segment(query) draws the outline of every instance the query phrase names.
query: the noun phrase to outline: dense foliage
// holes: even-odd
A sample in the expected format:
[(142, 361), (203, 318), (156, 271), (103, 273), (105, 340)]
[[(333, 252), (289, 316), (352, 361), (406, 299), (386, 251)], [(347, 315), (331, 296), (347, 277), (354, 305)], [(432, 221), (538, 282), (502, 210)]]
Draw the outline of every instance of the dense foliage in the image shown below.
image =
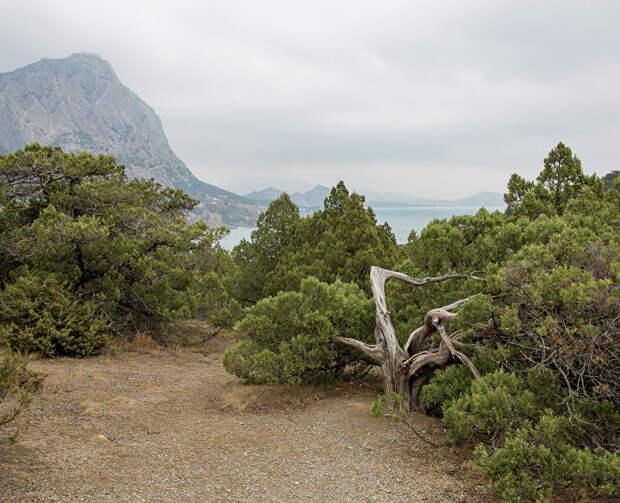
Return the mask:
[(286, 194), (271, 204), (266, 212), (260, 217), (250, 242), (244, 240), (232, 251), (239, 268), (236, 290), (238, 298), (243, 302), (254, 302), (265, 296), (274, 295), (281, 291), (297, 290), (305, 277), (312, 276), (326, 282), (339, 280), (355, 283), (369, 294), (368, 272), (372, 264), (390, 268), (398, 259), (399, 251), (393, 234), (387, 224), (378, 225), (373, 210), (364, 206), (364, 197), (355, 193), (349, 193), (343, 182), (339, 182), (325, 199), (323, 209), (305, 218), (299, 218), (298, 210)]
[(243, 240), (232, 252), (238, 268), (230, 284), (231, 290), (238, 300), (249, 305), (234, 332), (240, 343), (226, 353), (224, 363), (227, 370), (252, 383), (273, 383), (296, 384), (309, 383), (341, 376), (346, 372), (355, 373), (366, 370), (369, 363), (359, 359), (355, 351), (333, 341), (334, 336), (348, 336), (370, 341), (373, 332), (374, 306), (369, 294), (368, 271), (372, 265), (392, 266), (401, 255), (388, 224), (378, 225), (372, 209), (364, 207), (364, 197), (348, 191), (341, 181), (325, 199), (323, 209), (301, 219), (298, 210), (286, 194), (271, 203), (266, 212), (261, 215), (249, 241)]
[(33, 390), (37, 387), (41, 380), (40, 376), (34, 374), (26, 369), (26, 362), (22, 357), (16, 354), (7, 354), (0, 362), (0, 427), (9, 423), (18, 415), (22, 408), (30, 402)]
[(568, 202), (589, 189), (596, 189), (596, 195), (600, 197), (604, 185), (596, 175), (586, 176), (582, 169), (580, 160), (572, 153), (571, 149), (560, 142), (549, 154), (544, 161), (544, 167), (535, 182), (527, 181), (517, 174), (513, 174), (508, 183), (508, 190), (504, 198), (507, 205), (506, 214), (510, 216), (528, 216), (531, 220), (544, 213), (549, 216), (557, 214), (562, 216)]
[(256, 302), (265, 295), (273, 272), (281, 258), (298, 238), (300, 218), (299, 211), (287, 194), (283, 194), (269, 205), (266, 211), (260, 215), (257, 221), (257, 229), (252, 232), (250, 242), (244, 239), (235, 248), (233, 254), (239, 267), (233, 285), (233, 290), (236, 296), (241, 302), (248, 303)]
[(322, 281), (331, 282), (337, 279), (357, 284), (361, 289), (369, 293), (368, 272), (371, 266), (391, 267), (398, 259), (399, 253), (395, 238), (387, 224), (378, 225), (373, 210), (364, 206), (364, 197), (355, 193), (349, 193), (343, 182), (339, 182), (331, 191), (324, 203), (324, 208), (301, 221), (298, 233), (298, 240), (286, 252), (273, 271), (266, 293), (273, 294), (281, 290), (295, 289), (305, 277), (312, 275)]
[(106, 343), (109, 325), (97, 312), (95, 304), (90, 301), (83, 301), (74, 295), (66, 283), (60, 283), (52, 273), (43, 278), (26, 271), (19, 275), (15, 283), (7, 285), (0, 296), (0, 315), (4, 320), (0, 328), (0, 337), (4, 338), (10, 348), (27, 352), (36, 351), (47, 357), (58, 355), (90, 356), (99, 352)]
[(431, 222), (418, 237), (413, 233), (406, 248), (408, 260), (400, 266), (415, 276), (433, 275), (451, 269), (462, 271), (485, 270), (487, 285), (453, 283), (410, 290), (401, 286), (392, 289), (394, 308), (404, 333), (411, 328), (407, 319), (419, 319), (427, 308), (476, 292), (484, 293), (462, 309), (458, 328), (469, 329), (468, 342), (476, 344), (483, 354), (471, 355), (484, 376), (476, 381), (466, 369), (457, 365), (436, 371), (423, 390), (423, 401), (430, 411), (440, 411), (450, 428), (449, 436), (454, 442), (477, 443), (476, 459), (483, 472), (493, 479), (495, 492), (505, 501), (551, 501), (561, 492), (586, 487), (603, 496), (616, 496), (620, 475), (619, 446), (620, 346), (617, 339), (620, 314), (620, 185), (617, 181), (604, 192), (600, 178), (584, 175), (579, 161), (565, 145), (559, 144), (544, 161), (544, 170), (535, 182), (528, 182), (515, 175), (510, 179), (506, 215), (481, 211), (476, 215)]
[(367, 340), (371, 337), (374, 324), (374, 312), (372, 300), (366, 297), (357, 285), (336, 280), (332, 285), (321, 282), (314, 278), (310, 277), (303, 280), (299, 292), (281, 292), (276, 296), (263, 299), (253, 306), (246, 308), (244, 317), (235, 328), (235, 336), (239, 341), (237, 345), (227, 351), (224, 357), (224, 365), (227, 371), (240, 377), (250, 384), (285, 384), (292, 385), (329, 380), (343, 376), (347, 371), (353, 373), (363, 371), (369, 366), (352, 350), (334, 341), (334, 336), (345, 335)]
[(25, 350), (36, 349), (47, 355), (64, 354), (83, 356), (97, 352), (105, 342), (106, 325), (117, 330), (147, 322), (172, 321), (190, 317), (203, 307), (221, 322), (232, 323), (236, 309), (218, 277), (208, 274), (221, 265), (216, 244), (223, 231), (211, 229), (202, 222), (188, 224), (184, 213), (198, 203), (179, 191), (162, 188), (151, 180), (127, 180), (122, 166), (116, 164), (112, 157), (62, 153), (61, 149), (34, 144), (12, 154), (0, 156), (0, 288), (0, 307), (7, 321), (1, 331), (13, 349)]

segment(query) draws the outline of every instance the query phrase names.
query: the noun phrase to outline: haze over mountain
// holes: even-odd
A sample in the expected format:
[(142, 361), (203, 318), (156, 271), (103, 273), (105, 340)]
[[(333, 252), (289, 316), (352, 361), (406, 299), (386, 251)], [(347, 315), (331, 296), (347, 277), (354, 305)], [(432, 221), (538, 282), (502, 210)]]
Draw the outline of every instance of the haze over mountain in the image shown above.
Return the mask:
[[(480, 192), (469, 197), (457, 199), (436, 199), (416, 197), (401, 192), (388, 192), (384, 193), (368, 190), (357, 191), (364, 195), (369, 206), (446, 206), (469, 207), (484, 207), (489, 208), (504, 207), (503, 194), (494, 192)], [(330, 188), (319, 185), (306, 192), (290, 194), (291, 200), (298, 206), (304, 208), (314, 208), (322, 206), (324, 198), (329, 194)], [(249, 199), (268, 203), (279, 197), (284, 191), (271, 187), (266, 189), (249, 193), (244, 196)]]
[[(330, 193), (330, 188), (322, 185), (317, 185), (312, 189), (305, 192), (296, 192), (289, 195), (292, 201), (300, 208), (313, 208), (322, 207), (324, 200)], [(270, 202), (278, 198), (284, 191), (272, 187), (259, 191), (255, 191), (245, 195), (246, 198), (258, 201)]]
[(86, 151), (113, 155), (126, 166), (127, 174), (132, 177), (153, 178), (163, 185), (181, 189), (202, 202), (195, 210), (195, 216), (215, 225), (224, 224), (230, 226), (253, 225), (263, 206), (240, 196), (197, 179), (171, 149), (159, 118), (155, 111), (119, 80), (109, 63), (96, 55), (79, 53), (62, 59), (45, 59), (9, 73), (0, 74), (0, 153), (8, 153), (34, 142), (59, 146), (66, 152)]

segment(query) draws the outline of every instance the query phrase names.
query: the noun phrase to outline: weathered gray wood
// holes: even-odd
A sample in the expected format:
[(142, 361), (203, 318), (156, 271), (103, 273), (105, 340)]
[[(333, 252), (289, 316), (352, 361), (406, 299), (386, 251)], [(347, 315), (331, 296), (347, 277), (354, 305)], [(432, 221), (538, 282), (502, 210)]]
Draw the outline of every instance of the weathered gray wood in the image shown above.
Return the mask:
[[(446, 306), (434, 309), (425, 314), (423, 325), (412, 332), (403, 348), (398, 341), (391, 320), (391, 316), (386, 304), (385, 285), (389, 279), (396, 279), (417, 286), (453, 279), (470, 279), (485, 281), (474, 272), (469, 274), (447, 274), (442, 276), (417, 279), (402, 273), (373, 266), (370, 272), (371, 285), (376, 308), (375, 345), (369, 345), (355, 339), (343, 337), (335, 337), (337, 341), (355, 347), (374, 360), (381, 368), (385, 393), (396, 392), (402, 397), (402, 405), (409, 411), (420, 408), (419, 394), (429, 372), (428, 368), (439, 367), (448, 363), (451, 357), (458, 359), (468, 367), (475, 377), (479, 377), (479, 373), (469, 358), (461, 352), (455, 349), (454, 342), (461, 344), (459, 340), (463, 334), (461, 330), (449, 336), (444, 325), (454, 320), (458, 314), (452, 311), (474, 298), (473, 296), (458, 300)], [(422, 345), (427, 336), (437, 330), (443, 340), (438, 347), (427, 351), (421, 351)]]

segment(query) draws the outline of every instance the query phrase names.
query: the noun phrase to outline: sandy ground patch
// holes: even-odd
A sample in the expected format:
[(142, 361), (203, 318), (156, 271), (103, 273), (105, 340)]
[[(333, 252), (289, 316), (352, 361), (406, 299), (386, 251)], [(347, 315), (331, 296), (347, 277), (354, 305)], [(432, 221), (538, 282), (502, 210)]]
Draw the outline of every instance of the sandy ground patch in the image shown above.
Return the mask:
[[(219, 356), (177, 351), (148, 354), (122, 353), (114, 358), (105, 356), (84, 360), (63, 359), (31, 361), (31, 369), (48, 374), (42, 388), (29, 408), (14, 423), (21, 430), (15, 445), (0, 444), (0, 501), (7, 502), (339, 502), (488, 502), (486, 487), (459, 459), (446, 452), (440, 454), (392, 425), (387, 419), (370, 417), (369, 409), (379, 390), (371, 386), (348, 385), (326, 391), (245, 387), (223, 370)], [(443, 430), (440, 421), (421, 416), (415, 419), (428, 436), (438, 438)]]

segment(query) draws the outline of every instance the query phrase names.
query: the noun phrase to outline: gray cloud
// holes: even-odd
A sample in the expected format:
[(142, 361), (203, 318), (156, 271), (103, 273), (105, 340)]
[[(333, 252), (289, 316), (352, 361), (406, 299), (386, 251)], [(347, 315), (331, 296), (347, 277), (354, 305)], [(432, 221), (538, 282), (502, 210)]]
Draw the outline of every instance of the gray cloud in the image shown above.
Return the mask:
[(620, 74), (620, 5), (616, 2), (447, 2), (368, 1), (264, 2), (110, 1), (25, 1), (0, 7), (0, 45), (12, 48), (0, 54), (0, 71), (8, 71), (45, 57), (63, 57), (75, 52), (95, 52), (111, 62), (120, 79), (159, 112), (173, 148), (201, 179), (242, 191), (274, 184), (291, 190), (317, 183), (330, 184), (340, 179), (359, 189), (396, 190), (427, 196), (464, 196), (479, 190), (503, 190), (509, 174), (517, 170), (530, 178), (536, 175), (547, 152), (561, 139), (572, 147), (588, 171), (603, 174), (618, 167), (613, 150), (620, 136), (620, 93), (616, 92)]

